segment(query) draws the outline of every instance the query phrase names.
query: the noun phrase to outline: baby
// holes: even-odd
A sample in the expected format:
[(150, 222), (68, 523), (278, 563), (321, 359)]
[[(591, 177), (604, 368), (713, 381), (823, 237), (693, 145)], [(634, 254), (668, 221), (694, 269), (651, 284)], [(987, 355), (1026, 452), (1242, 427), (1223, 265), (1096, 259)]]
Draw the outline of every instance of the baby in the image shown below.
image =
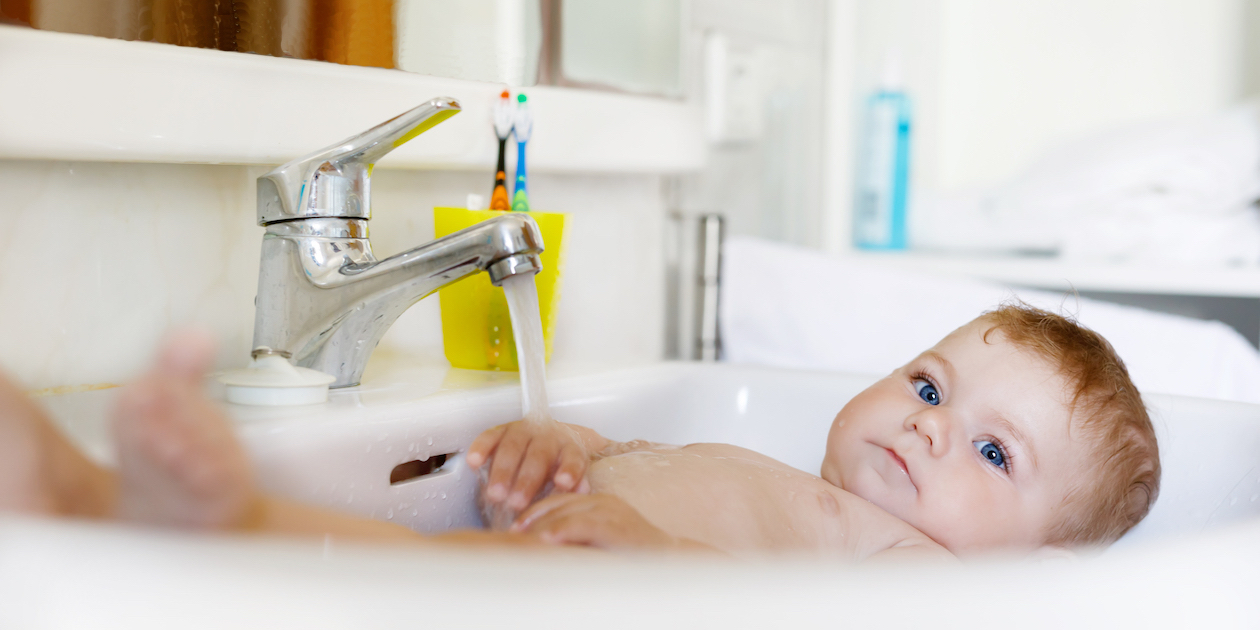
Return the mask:
[[(617, 445), (584, 428), (515, 423), (484, 432), (469, 448), (468, 462), (477, 467), (494, 455), (484, 500), (496, 508), (522, 509), (551, 473), (556, 488), (589, 490), (597, 500), (563, 495), (539, 502), (520, 516), (512, 527), (553, 541), (604, 546), (704, 546), (735, 554), (770, 551), (797, 551), (859, 561), (870, 558), (957, 555), (1000, 550), (1026, 552), (1046, 548), (1109, 544), (1142, 519), (1157, 496), (1160, 470), (1156, 440), (1144, 405), (1121, 360), (1102, 337), (1056, 314), (1014, 304), (984, 314), (853, 398), (836, 416), (828, 438), (820, 478), (746, 449), (723, 444), (694, 444), (680, 448), (635, 442)], [(595, 453), (588, 468), (582, 451)]]
[[(119, 470), (97, 468), (61, 438), (38, 410), (10, 386), (0, 381), (0, 510), (108, 518), (186, 528), (348, 536), (360, 539), (475, 544), (552, 543), (618, 549), (715, 550), (738, 556), (784, 550), (854, 561), (889, 558), (933, 558), (1000, 550), (1029, 552), (1044, 548), (1109, 544), (1142, 519), (1158, 493), (1159, 455), (1150, 421), (1121, 361), (1103, 338), (1060, 316), (1023, 306), (1006, 306), (979, 317), (851, 400), (837, 415), (828, 438), (821, 478), (746, 449), (717, 443), (674, 447), (643, 442), (613, 443), (589, 429), (552, 422), (516, 422), (483, 432), (468, 449), (468, 464), (488, 471), (482, 494), (487, 512), (499, 515), (523, 510), (504, 531), (476, 531), (427, 538), (393, 524), (361, 519), (261, 495), (255, 488), (248, 463), (223, 414), (202, 395), (200, 379), (212, 356), (205, 342), (190, 339), (166, 347), (155, 369), (121, 395), (115, 422)], [(548, 481), (555, 490), (535, 502)]]

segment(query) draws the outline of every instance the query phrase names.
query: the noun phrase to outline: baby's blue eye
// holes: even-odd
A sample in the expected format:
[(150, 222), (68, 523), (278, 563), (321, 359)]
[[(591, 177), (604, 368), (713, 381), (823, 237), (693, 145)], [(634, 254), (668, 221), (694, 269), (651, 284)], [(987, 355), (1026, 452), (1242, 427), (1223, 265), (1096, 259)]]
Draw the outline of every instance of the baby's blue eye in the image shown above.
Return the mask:
[(988, 440), (973, 441), (973, 445), (977, 448), (981, 455), (987, 461), (1000, 468), (1005, 469), (1005, 458), (1000, 447)]
[(928, 381), (922, 379), (915, 380), (916, 391), (922, 400), (931, 405), (938, 405), (940, 402), (940, 396), (935, 387)]

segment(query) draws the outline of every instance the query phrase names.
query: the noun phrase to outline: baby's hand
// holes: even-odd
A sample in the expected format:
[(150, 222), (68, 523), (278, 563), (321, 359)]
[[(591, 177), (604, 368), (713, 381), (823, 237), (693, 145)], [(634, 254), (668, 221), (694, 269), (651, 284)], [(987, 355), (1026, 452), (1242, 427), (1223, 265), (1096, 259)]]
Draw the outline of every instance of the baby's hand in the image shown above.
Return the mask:
[(594, 494), (588, 495), (568, 494), (551, 496), (535, 504), (518, 518), (509, 531), (533, 534), (544, 542), (555, 544), (585, 545), (609, 550), (642, 549), (671, 550), (686, 547), (701, 547), (698, 544), (675, 538), (647, 521), (639, 512), (618, 497), (607, 494)]
[(506, 501), (506, 507), (512, 510), (524, 509), (550, 478), (557, 490), (563, 492), (588, 492), (589, 486), (583, 478), (589, 461), (582, 439), (573, 428), (550, 419), (544, 421), (522, 420), (492, 428), (479, 435), (469, 447), (467, 462), (474, 469), (478, 469), (490, 461), (490, 470), (484, 495), (485, 501), (498, 505)]

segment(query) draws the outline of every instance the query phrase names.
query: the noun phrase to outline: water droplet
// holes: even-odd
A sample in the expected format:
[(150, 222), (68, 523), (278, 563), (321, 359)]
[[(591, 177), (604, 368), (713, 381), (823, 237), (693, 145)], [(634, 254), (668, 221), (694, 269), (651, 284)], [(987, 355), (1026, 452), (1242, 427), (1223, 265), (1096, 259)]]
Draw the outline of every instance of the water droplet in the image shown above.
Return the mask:
[(385, 453), (390, 453), (392, 450), (392, 445), (386, 445), (385, 449)]
[(392, 508), (389, 508), (387, 512), (386, 517), (387, 519), (392, 520), (393, 516), (394, 516), (394, 512)]
[(444, 491), (442, 491), (440, 495), (440, 498), (444, 500), (447, 498), (447, 493)]
[(415, 443), (411, 443), (408, 447), (408, 451), (409, 453), (414, 452), (416, 446)]
[(433, 439), (434, 438), (431, 437), (427, 438), (427, 444), (428, 446), (432, 446), (433, 444)]
[(452, 526), (453, 521), (452, 517), (448, 516), (447, 516), (445, 520), (445, 524), (448, 528)]
[(414, 517), (418, 515), (418, 509), (412, 509), (412, 516)]

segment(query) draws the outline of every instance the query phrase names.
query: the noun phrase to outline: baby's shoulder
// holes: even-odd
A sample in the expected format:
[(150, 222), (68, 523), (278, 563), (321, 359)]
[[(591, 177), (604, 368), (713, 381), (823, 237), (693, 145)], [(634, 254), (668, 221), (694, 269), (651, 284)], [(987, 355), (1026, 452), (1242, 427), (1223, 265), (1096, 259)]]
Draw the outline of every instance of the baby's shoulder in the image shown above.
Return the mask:
[(910, 524), (867, 500), (819, 478), (818, 483), (810, 484), (818, 501), (818, 511), (823, 520), (832, 524), (833, 531), (854, 554), (856, 559), (860, 561), (891, 549), (931, 549), (933, 554), (948, 553), (928, 536)]

